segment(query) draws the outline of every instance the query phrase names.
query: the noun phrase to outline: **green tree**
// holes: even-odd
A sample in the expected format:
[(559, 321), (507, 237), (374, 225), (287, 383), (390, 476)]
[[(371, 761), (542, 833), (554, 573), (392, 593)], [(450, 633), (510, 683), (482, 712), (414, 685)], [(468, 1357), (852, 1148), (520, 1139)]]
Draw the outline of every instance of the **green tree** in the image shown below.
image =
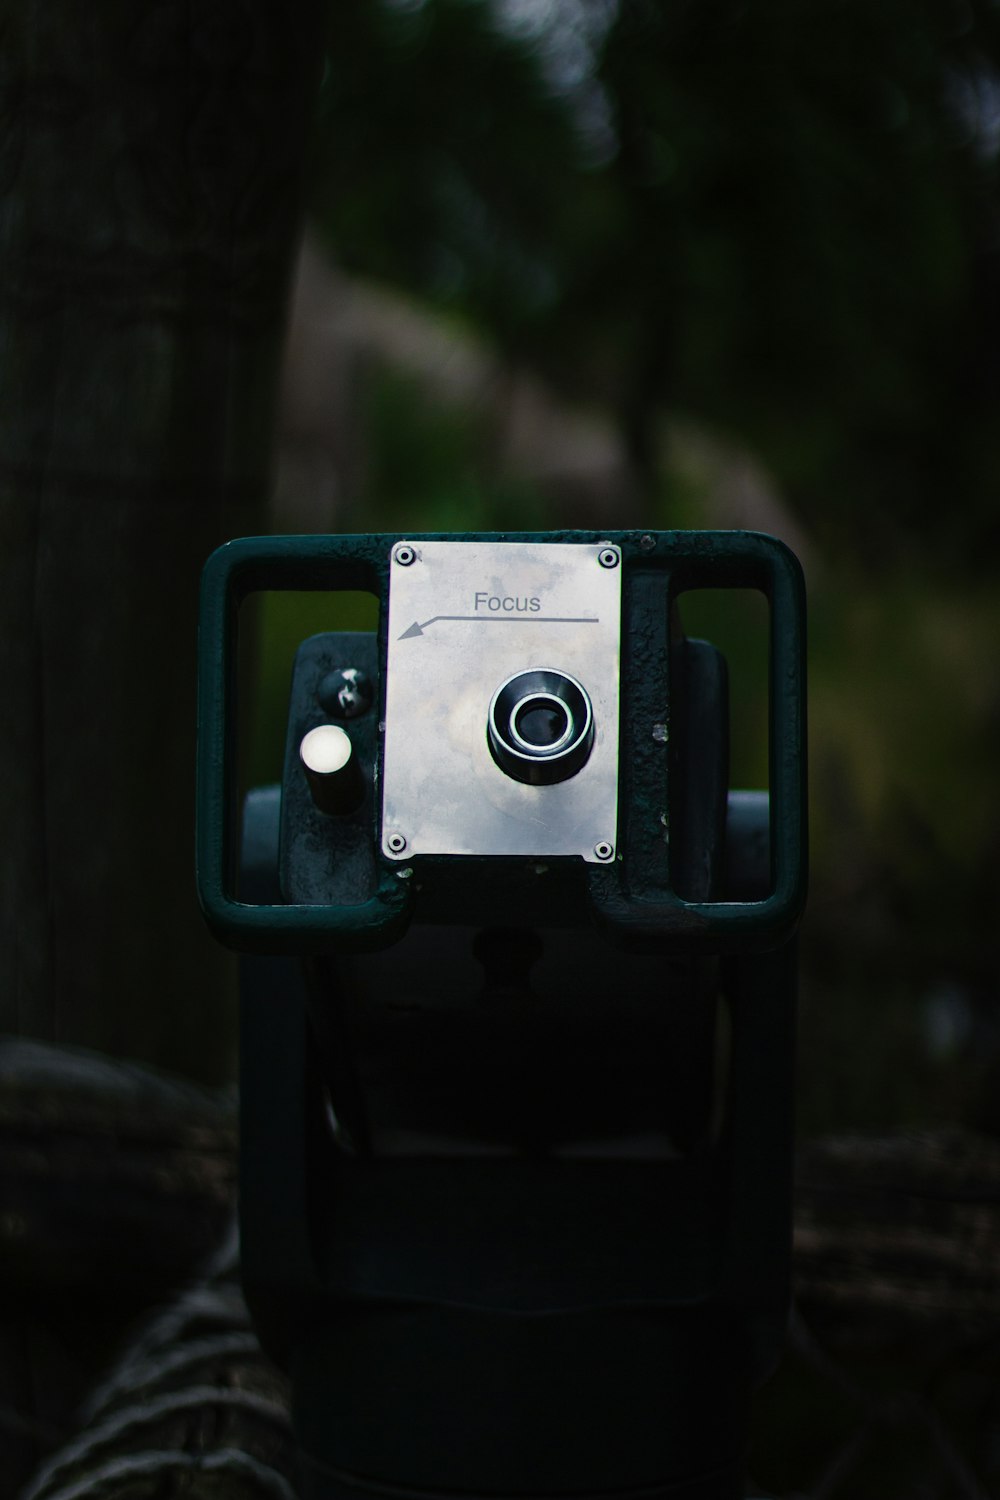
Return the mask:
[[(397, 282), (486, 327), (511, 358), (530, 361), (571, 394), (602, 398), (616, 410), (650, 507), (662, 487), (657, 432), (664, 410), (693, 414), (742, 435), (765, 459), (827, 547), (837, 550), (860, 524), (875, 544), (917, 547), (948, 489), (954, 523), (934, 554), (968, 559), (992, 533), (988, 483), (1000, 442), (993, 416), (1000, 372), (1000, 283), (995, 249), (1000, 71), (1000, 20), (988, 0), (867, 3), (620, 0), (616, 7), (571, 0), (536, 8), (476, 0), (358, 1), (332, 14), (329, 70), (315, 156), (313, 206), (337, 254), (349, 267)], [(575, 71), (558, 57), (576, 21)]]

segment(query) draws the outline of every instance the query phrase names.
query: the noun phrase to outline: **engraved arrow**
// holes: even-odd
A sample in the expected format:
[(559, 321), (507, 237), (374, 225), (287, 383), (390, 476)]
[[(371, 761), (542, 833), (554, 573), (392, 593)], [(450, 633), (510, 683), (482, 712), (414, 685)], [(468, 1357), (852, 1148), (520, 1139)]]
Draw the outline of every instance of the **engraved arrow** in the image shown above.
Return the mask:
[(414, 621), (397, 639), (402, 640), (421, 636), (429, 626), (439, 621), (474, 621), (480, 623), (599, 623), (599, 617), (554, 617), (508, 613), (509, 614), (477, 615), (436, 615), (423, 622)]

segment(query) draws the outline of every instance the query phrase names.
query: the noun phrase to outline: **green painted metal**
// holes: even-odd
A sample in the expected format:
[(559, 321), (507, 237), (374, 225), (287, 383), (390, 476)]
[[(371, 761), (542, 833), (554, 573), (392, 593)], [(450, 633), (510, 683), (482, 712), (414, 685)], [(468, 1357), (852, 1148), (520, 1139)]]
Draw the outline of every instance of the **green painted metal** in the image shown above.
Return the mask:
[[(805, 615), (803, 578), (796, 557), (777, 539), (753, 532), (562, 532), (474, 534), (450, 540), (617, 543), (622, 552), (624, 599), (643, 586), (661, 599), (666, 619), (678, 594), (692, 589), (753, 588), (762, 591), (770, 605), (770, 805), (773, 890), (763, 901), (688, 902), (669, 889), (648, 890), (626, 844), (613, 867), (587, 867), (588, 892), (598, 920), (626, 935), (667, 937), (682, 945), (722, 951), (775, 946), (792, 932), (804, 905), (806, 877)], [(383, 946), (404, 932), (412, 911), (411, 882), (398, 879), (398, 868), (386, 861), (374, 897), (357, 905), (256, 904), (239, 900), (236, 891), (235, 741), (238, 615), (241, 601), (257, 590), (368, 590), (380, 600), (379, 653), (384, 662), (390, 552), (399, 540), (431, 540), (430, 534), (261, 537), (231, 541), (210, 556), (203, 575), (199, 635), (197, 870), (199, 897), (208, 923), (219, 939), (243, 951), (298, 953)], [(644, 654), (660, 648), (638, 628), (628, 647), (630, 672), (644, 671)], [(623, 763), (620, 780), (628, 797), (629, 767)]]

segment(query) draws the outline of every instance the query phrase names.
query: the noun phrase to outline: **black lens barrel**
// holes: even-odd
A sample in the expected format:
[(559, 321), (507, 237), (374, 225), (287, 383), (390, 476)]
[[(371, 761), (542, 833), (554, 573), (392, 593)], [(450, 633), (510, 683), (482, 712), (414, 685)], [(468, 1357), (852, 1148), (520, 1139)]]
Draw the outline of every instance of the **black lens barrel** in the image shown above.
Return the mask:
[(536, 668), (513, 675), (496, 690), (489, 708), (487, 735), (491, 753), (498, 766), (511, 778), (531, 785), (549, 785), (568, 779), (581, 769), (590, 755), (594, 734), (593, 713), (589, 696), (578, 681), (565, 672), (547, 668)]

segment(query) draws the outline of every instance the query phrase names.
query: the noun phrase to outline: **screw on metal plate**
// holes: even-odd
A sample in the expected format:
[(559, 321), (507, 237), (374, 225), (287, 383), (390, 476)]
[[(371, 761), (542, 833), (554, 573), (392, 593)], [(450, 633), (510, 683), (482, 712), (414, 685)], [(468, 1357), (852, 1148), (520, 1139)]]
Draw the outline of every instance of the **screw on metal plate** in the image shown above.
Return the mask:
[(648, 552), (654, 550), (656, 544), (655, 539), (651, 534), (644, 534), (640, 539), (640, 546), (643, 551)]
[(416, 555), (414, 548), (407, 544), (400, 544), (395, 548), (393, 556), (396, 562), (401, 566), (409, 566), (415, 561)]
[(386, 840), (387, 848), (394, 854), (400, 854), (407, 848), (407, 842), (406, 838), (402, 833), (396, 832), (389, 834)]
[(666, 723), (659, 722), (652, 725), (652, 738), (656, 743), (663, 744), (668, 743), (669, 735), (668, 727)]
[(601, 566), (605, 568), (614, 568), (618, 566), (620, 559), (620, 555), (618, 549), (609, 544), (602, 544), (598, 554), (598, 560)]
[(611, 860), (614, 855), (614, 846), (610, 842), (606, 841), (599, 841), (594, 847), (594, 854), (597, 859), (605, 862)]

